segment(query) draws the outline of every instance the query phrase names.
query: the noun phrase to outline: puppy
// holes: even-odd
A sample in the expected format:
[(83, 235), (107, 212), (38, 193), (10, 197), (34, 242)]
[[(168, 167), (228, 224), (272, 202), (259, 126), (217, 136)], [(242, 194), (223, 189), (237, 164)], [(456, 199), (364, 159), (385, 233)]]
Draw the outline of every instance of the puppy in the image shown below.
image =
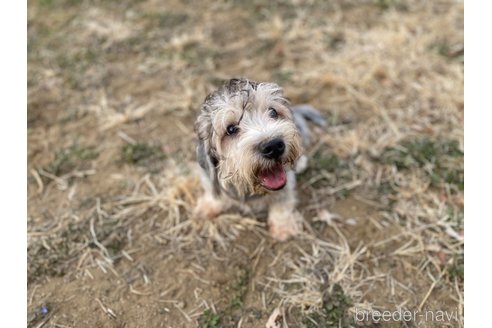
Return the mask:
[(205, 193), (199, 198), (193, 217), (200, 219), (209, 219), (234, 208), (245, 214), (256, 214), (268, 209), (268, 223), (270, 235), (281, 242), (302, 232), (302, 215), (296, 210), (297, 198), (295, 189), (296, 181), (295, 170), (305, 169), (307, 160), (302, 154), (302, 146), (309, 143), (309, 131), (306, 119), (321, 126), (325, 126), (325, 119), (313, 108), (306, 105), (291, 107), (283, 94), (283, 90), (276, 83), (256, 82), (242, 78), (229, 80), (223, 86), (206, 97), (195, 125), (195, 129), (198, 138), (197, 157), (202, 173), (202, 182)]

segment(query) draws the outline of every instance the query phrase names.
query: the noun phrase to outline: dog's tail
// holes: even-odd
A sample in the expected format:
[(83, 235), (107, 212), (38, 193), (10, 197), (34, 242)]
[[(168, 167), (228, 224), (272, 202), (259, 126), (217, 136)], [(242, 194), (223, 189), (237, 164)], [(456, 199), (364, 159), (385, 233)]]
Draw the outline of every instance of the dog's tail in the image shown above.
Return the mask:
[(303, 143), (306, 146), (311, 143), (311, 133), (308, 125), (308, 121), (320, 127), (326, 127), (326, 120), (320, 112), (315, 108), (309, 105), (305, 104), (292, 106), (293, 115), (295, 124), (300, 132)]

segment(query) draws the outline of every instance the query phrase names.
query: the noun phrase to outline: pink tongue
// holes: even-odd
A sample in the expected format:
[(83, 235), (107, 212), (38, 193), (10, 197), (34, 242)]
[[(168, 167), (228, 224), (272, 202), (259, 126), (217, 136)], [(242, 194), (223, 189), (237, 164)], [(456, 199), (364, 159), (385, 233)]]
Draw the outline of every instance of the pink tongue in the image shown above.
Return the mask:
[(274, 190), (279, 189), (285, 185), (286, 183), (286, 175), (285, 171), (282, 166), (283, 165), (278, 165), (276, 166), (270, 170), (260, 172), (260, 177), (262, 185), (267, 188), (270, 189)]

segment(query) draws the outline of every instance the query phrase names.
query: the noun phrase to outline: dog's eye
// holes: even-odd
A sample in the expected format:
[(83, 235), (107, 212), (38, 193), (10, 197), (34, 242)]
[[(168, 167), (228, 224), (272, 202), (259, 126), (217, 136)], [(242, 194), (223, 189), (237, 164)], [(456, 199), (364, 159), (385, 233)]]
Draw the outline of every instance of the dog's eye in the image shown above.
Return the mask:
[(230, 134), (230, 136), (235, 134), (239, 131), (239, 127), (236, 125), (232, 124), (228, 126), (227, 125), (226, 131), (229, 136)]
[(269, 117), (274, 118), (274, 119), (278, 118), (278, 115), (277, 111), (273, 108), (269, 108)]

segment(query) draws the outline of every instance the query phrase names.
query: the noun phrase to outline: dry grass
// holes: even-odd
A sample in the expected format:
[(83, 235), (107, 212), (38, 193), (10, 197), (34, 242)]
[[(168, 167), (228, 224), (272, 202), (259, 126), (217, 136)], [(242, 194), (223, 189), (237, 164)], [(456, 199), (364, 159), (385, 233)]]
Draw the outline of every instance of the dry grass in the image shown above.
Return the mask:
[[(292, 327), (345, 327), (357, 325), (353, 320), (355, 311), (438, 310), (456, 313), (456, 319), (438, 324), (463, 326), (463, 3), (450, 1), (255, 1), (249, 2), (105, 1), (40, 0), (29, 3), (28, 16), (28, 327), (134, 327), (146, 321), (146, 326), (264, 327), (272, 311), (283, 314), (281, 325)], [(212, 222), (195, 222), (189, 219), (200, 188), (193, 156), (194, 140), (192, 128), (198, 106), (208, 92), (226, 78), (244, 76), (259, 80), (273, 80), (283, 85), (293, 103), (311, 103), (327, 116), (329, 124), (309, 151), (311, 168), (300, 177), (299, 189), (306, 233), (298, 239), (280, 245), (267, 237), (264, 220), (227, 214)], [(439, 323), (417, 320), (386, 325), (432, 327)]]

